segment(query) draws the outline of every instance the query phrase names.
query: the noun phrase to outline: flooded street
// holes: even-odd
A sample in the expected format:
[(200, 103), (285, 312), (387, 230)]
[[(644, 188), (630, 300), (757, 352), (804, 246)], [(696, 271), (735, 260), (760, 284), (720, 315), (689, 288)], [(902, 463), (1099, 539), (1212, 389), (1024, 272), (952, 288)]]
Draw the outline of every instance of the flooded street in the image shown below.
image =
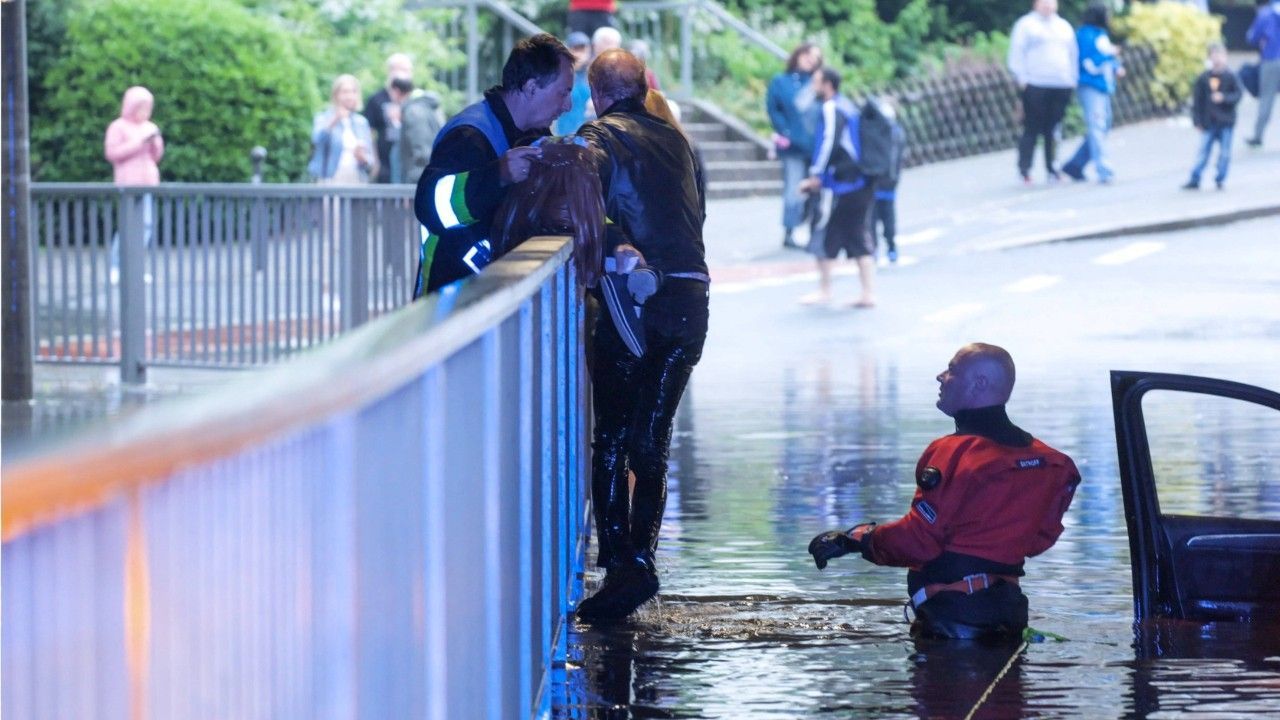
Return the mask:
[[(1262, 627), (1165, 623), (1144, 628), (1135, 644), (1129, 546), (1120, 489), (1108, 370), (1154, 370), (1221, 377), (1276, 389), (1280, 304), (1261, 224), (1237, 225), (1237, 259), (1244, 270), (1218, 277), (1212, 257), (1199, 254), (1222, 230), (1167, 236), (1164, 251), (1121, 272), (1100, 269), (1090, 260), (1126, 242), (1080, 243), (895, 268), (880, 275), (882, 306), (872, 312), (798, 307), (793, 298), (811, 287), (800, 284), (713, 295), (712, 334), (682, 407), (672, 448), (669, 498), (658, 557), (662, 594), (626, 625), (570, 628), (568, 664), (555, 689), (555, 718), (649, 718), (966, 717), (1019, 647), (911, 641), (905, 616), (905, 569), (876, 567), (853, 555), (816, 571), (805, 547), (817, 532), (902, 516), (913, 494), (915, 461), (929, 441), (954, 429), (935, 407), (938, 374), (957, 347), (974, 339), (1004, 345), (1018, 364), (1018, 383), (1008, 408), (1012, 421), (1074, 458), (1084, 476), (1056, 547), (1027, 562), (1023, 588), (1030, 600), (1031, 626), (1067, 639), (1033, 644), (1009, 668), (974, 717), (1259, 717), (1280, 715), (1280, 634)], [(1152, 397), (1146, 407), (1163, 511), (1280, 519), (1280, 482), (1273, 460), (1280, 435), (1280, 413), (1227, 407), (1227, 402)], [(1051, 267), (1061, 280), (1045, 293), (1011, 296), (979, 279), (995, 263), (1010, 280)], [(935, 322), (928, 319), (965, 303), (981, 309)], [(589, 591), (600, 577), (589, 562)], [(836, 289), (853, 293), (851, 277)], [(1141, 294), (1131, 279), (1144, 277)]]

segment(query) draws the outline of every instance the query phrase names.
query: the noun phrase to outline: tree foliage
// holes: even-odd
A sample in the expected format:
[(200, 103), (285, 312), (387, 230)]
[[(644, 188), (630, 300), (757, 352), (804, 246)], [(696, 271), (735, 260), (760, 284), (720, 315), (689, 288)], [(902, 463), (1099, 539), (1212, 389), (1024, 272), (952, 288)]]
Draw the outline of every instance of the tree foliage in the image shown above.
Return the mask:
[(1204, 66), (1207, 48), (1211, 43), (1221, 41), (1222, 17), (1204, 14), (1189, 4), (1166, 2), (1134, 4), (1128, 15), (1117, 20), (1117, 33), (1125, 43), (1149, 45), (1157, 52), (1157, 61), (1150, 87), (1154, 98), (1170, 107), (1182, 104), (1190, 97), (1192, 85)]
[(353, 74), (360, 80), (364, 94), (369, 95), (385, 82), (385, 60), (393, 53), (401, 52), (409, 55), (415, 62), (415, 82), (447, 96), (447, 90), (434, 81), (431, 71), (458, 66), (466, 60), (462, 54), (447, 46), (442, 39), (441, 25), (448, 11), (426, 10), (404, 0), (237, 0), (239, 4), (254, 12), (257, 16), (282, 28), (294, 38), (298, 53), (315, 73), (318, 92), (327, 99), (333, 78), (345, 73)]
[(75, 5), (69, 13), (63, 49), (44, 80), (49, 94), (41, 115), (32, 119), (33, 170), (40, 180), (98, 181), (111, 179), (111, 168), (102, 156), (105, 127), (119, 114), (122, 92), (131, 85), (145, 85), (157, 97), (153, 116), (167, 143), (161, 170), (165, 181), (232, 182), (246, 181), (251, 173), (250, 148), (260, 144), (270, 151), (265, 177), (275, 182), (301, 178), (309, 152), (310, 118), (318, 102), (313, 71), (296, 54), (290, 36), (227, 0), (102, 0)]

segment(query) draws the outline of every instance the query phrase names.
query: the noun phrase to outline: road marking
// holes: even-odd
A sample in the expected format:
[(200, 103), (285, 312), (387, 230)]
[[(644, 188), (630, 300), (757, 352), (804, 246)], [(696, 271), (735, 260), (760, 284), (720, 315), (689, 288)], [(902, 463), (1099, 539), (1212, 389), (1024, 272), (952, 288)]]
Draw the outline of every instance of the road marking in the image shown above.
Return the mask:
[(1164, 242), (1150, 241), (1137, 241), (1116, 250), (1094, 258), (1092, 262), (1097, 265), (1113, 266), (1127, 263), (1163, 250), (1166, 246)]
[(1061, 281), (1061, 277), (1050, 275), (1039, 274), (1026, 277), (1020, 280), (1006, 285), (1002, 288), (1005, 292), (1016, 293), (1027, 293), (1034, 292), (1045, 289), (1057, 284)]
[(962, 319), (979, 313), (985, 306), (979, 303), (961, 303), (925, 316), (923, 318), (925, 322), (936, 324), (950, 322)]
[(899, 245), (907, 246), (923, 244), (935, 241), (943, 235), (943, 229), (936, 227), (931, 227), (917, 232), (900, 235), (896, 240)]

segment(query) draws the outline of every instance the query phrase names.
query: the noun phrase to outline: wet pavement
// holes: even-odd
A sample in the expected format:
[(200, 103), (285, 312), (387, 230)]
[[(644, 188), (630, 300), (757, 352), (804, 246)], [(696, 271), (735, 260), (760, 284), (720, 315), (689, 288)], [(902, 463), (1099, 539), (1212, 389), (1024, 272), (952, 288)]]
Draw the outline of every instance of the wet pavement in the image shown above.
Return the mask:
[[(880, 273), (880, 307), (872, 311), (800, 307), (794, 297), (813, 287), (803, 280), (713, 296), (711, 336), (680, 413), (671, 460), (670, 498), (659, 551), (662, 596), (622, 627), (570, 629), (568, 663), (555, 688), (554, 718), (675, 717), (795, 718), (822, 717), (966, 717), (1017, 647), (912, 642), (903, 613), (905, 572), (843, 557), (819, 573), (804, 550), (817, 532), (901, 516), (912, 495), (914, 462), (929, 440), (952, 431), (949, 420), (935, 409), (936, 375), (959, 344), (980, 339), (1009, 347), (1020, 367), (1010, 412), (1014, 421), (1075, 458), (1084, 477), (1057, 546), (1026, 564), (1032, 627), (1068, 638), (1029, 646), (973, 717), (1259, 717), (1280, 715), (1280, 633), (1270, 627), (1168, 623), (1143, 629), (1135, 642), (1128, 543), (1119, 485), (1108, 375), (1109, 369), (1144, 369), (1225, 377), (1274, 389), (1280, 350), (1280, 277), (1274, 262), (1275, 222), (1265, 220), (1159, 237), (1156, 250), (1130, 239), (1074, 243), (928, 261)], [(1280, 518), (1280, 480), (1269, 461), (1280, 438), (1280, 419), (1172, 401), (1149, 412), (1165, 511)], [(837, 278), (837, 294), (853, 297), (855, 278)], [(600, 577), (589, 567), (588, 586)]]

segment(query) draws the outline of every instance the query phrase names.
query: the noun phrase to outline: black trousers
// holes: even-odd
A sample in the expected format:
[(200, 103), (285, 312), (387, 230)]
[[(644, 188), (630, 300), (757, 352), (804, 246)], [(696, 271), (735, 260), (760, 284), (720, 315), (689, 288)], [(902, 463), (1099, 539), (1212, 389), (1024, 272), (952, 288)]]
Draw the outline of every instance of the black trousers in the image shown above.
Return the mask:
[(878, 224), (882, 229), (882, 234), (889, 252), (896, 252), (895, 236), (896, 232), (896, 215), (895, 198), (875, 198), (873, 210), (873, 222), (870, 230), (874, 236)]
[(1023, 89), (1021, 96), (1023, 109), (1023, 130), (1018, 147), (1018, 170), (1024, 176), (1029, 174), (1037, 140), (1043, 137), (1045, 164), (1046, 170), (1051, 173), (1055, 171), (1054, 165), (1055, 155), (1055, 133), (1065, 114), (1066, 109), (1073, 95), (1073, 90), (1069, 88), (1051, 88), (1029, 85)]
[[(609, 570), (634, 561), (652, 567), (667, 496), (667, 463), (675, 413), (693, 369), (700, 359), (707, 329), (707, 284), (691, 280), (669, 279), (644, 308), (646, 353), (637, 359), (624, 344), (607, 314), (602, 313), (596, 322), (591, 354), (595, 423), (592, 450), (592, 498), (599, 548), (598, 565)], [(637, 476), (633, 497), (629, 497), (628, 468)]]

